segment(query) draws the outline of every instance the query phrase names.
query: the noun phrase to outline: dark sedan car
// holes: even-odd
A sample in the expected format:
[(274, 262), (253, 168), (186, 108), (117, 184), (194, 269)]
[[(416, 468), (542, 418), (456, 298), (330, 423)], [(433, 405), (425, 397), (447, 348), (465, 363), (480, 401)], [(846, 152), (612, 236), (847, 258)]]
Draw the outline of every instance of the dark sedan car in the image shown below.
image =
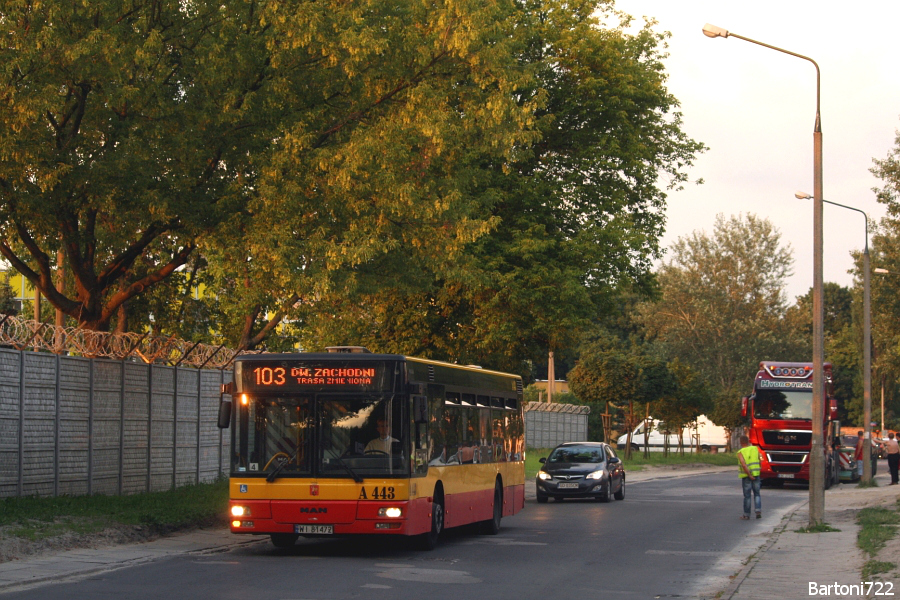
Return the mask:
[(613, 496), (617, 500), (624, 500), (625, 486), (625, 470), (614, 449), (604, 442), (569, 442), (557, 446), (548, 457), (539, 459), (543, 465), (536, 478), (536, 496), (538, 502), (543, 503), (551, 497), (560, 502), (565, 498), (594, 498), (607, 503)]

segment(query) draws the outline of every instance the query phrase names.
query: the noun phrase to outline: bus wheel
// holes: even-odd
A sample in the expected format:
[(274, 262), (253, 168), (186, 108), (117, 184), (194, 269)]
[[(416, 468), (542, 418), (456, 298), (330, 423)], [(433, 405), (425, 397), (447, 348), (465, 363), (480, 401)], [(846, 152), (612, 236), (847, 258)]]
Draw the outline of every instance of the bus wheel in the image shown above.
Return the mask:
[(270, 535), (272, 543), (276, 548), (285, 549), (293, 547), (298, 539), (299, 535), (286, 533), (274, 533)]
[(497, 479), (495, 486), (494, 495), (493, 518), (482, 522), (482, 529), (485, 534), (492, 535), (498, 534), (500, 530), (503, 509), (502, 505), (503, 499), (503, 495), (501, 483)]
[(436, 489), (431, 509), (432, 515), (432, 520), (431, 531), (421, 535), (420, 541), (420, 545), (423, 550), (432, 550), (437, 546), (439, 538), (444, 526), (444, 517), (443, 494), (441, 489)]

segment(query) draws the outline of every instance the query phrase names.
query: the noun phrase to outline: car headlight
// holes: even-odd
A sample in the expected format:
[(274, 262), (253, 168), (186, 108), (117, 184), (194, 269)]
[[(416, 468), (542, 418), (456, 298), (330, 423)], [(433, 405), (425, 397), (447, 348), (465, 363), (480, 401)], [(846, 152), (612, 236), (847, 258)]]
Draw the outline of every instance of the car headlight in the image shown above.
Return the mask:
[(543, 471), (538, 472), (538, 477), (542, 480), (549, 480), (553, 478), (550, 474)]
[(606, 476), (606, 471), (604, 470), (598, 470), (587, 475), (585, 479), (602, 479)]

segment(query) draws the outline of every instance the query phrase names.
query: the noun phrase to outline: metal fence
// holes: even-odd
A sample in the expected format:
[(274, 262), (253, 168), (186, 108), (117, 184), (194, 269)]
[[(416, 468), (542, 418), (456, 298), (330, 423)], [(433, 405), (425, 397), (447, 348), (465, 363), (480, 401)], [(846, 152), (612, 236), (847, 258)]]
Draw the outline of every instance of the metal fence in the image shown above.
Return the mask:
[(571, 441), (584, 441), (588, 439), (588, 416), (591, 407), (556, 403), (529, 402), (525, 406), (526, 443), (529, 448), (552, 448), (561, 443)]
[(186, 484), (210, 482), (227, 473), (230, 438), (216, 427), (220, 385), (232, 377), (229, 371), (180, 367), (4, 349), (0, 349), (0, 497), (102, 494), (123, 494), (166, 490)]

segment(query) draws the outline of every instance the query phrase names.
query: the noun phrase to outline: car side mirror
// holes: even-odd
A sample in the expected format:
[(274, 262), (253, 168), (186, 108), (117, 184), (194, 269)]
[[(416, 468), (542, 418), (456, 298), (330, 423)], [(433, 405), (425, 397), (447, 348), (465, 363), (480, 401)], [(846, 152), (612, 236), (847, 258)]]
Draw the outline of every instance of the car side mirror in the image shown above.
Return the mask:
[(612, 457), (608, 459), (608, 462), (611, 464), (617, 464), (621, 462), (621, 460), (617, 457)]
[(547, 458), (543, 457), (539, 459), (539, 463), (543, 464), (546, 463)]

